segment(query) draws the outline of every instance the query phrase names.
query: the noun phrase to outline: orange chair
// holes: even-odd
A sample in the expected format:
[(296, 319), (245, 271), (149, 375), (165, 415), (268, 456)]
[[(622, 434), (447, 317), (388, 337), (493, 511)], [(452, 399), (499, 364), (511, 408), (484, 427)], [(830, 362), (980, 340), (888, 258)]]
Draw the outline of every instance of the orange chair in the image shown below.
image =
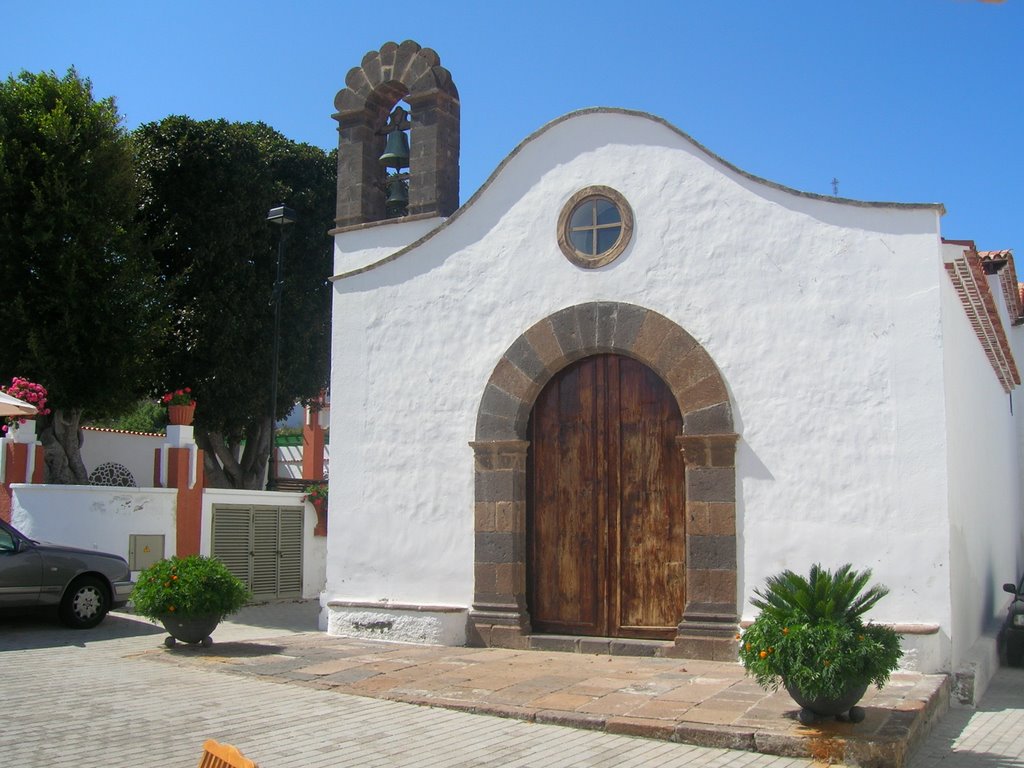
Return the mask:
[(204, 751), (197, 768), (258, 768), (257, 764), (253, 761), (244, 757), (237, 748), (228, 744), (221, 744), (211, 739), (204, 742)]

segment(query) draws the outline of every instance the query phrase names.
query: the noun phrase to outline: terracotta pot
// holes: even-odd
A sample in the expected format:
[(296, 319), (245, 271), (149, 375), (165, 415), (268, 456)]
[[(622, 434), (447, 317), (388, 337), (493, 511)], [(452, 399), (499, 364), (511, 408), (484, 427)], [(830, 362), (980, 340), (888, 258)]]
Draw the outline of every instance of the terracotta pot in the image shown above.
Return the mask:
[(188, 405), (168, 405), (169, 424), (173, 425), (180, 425), (187, 426), (193, 423), (195, 408), (195, 403)]
[(172, 636), (165, 640), (165, 645), (173, 647), (177, 641), (193, 644), (200, 644), (208, 648), (212, 643), (211, 634), (219, 623), (221, 616), (213, 614), (201, 615), (183, 615), (165, 614), (159, 618), (165, 629)]

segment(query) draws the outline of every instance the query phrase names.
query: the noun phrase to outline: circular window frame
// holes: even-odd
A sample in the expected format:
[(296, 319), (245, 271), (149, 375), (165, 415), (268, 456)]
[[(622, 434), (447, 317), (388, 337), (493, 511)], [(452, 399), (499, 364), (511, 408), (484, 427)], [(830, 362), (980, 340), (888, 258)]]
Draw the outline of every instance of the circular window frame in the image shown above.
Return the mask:
[[(578, 266), (589, 269), (601, 267), (613, 261), (621, 255), (631, 240), (634, 227), (634, 219), (632, 210), (624, 196), (610, 187), (595, 185), (580, 190), (570, 197), (560, 212), (557, 228), (559, 247), (568, 260)], [(569, 226), (572, 216), (582, 204), (593, 199), (603, 199), (614, 205), (619, 214), (621, 227), (618, 238), (608, 250), (596, 255), (584, 253), (576, 249), (570, 238)]]

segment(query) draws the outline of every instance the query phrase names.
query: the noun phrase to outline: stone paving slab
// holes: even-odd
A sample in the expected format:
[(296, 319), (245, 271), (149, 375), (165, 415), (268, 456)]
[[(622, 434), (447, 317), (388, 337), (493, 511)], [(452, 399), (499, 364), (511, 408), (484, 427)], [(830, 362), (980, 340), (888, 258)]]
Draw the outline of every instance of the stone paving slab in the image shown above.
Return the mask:
[[(194, 767), (207, 737), (236, 745), (263, 768), (605, 768), (813, 768), (810, 760), (725, 750), (500, 718), (349, 695), (265, 676), (217, 673), (217, 664), (153, 664), (149, 652), (163, 640), (161, 629), (132, 617), (111, 615), (97, 628), (75, 632), (64, 628), (53, 617), (7, 619), (0, 611), (0, 662), (4, 715), (0, 736), (0, 766), (100, 768)], [(280, 636), (282, 627), (227, 622), (218, 629), (218, 638), (242, 641)]]
[(197, 646), (156, 647), (141, 654), (147, 660), (190, 666), (367, 697), (618, 734), (858, 766), (904, 766), (911, 752), (949, 705), (948, 677), (897, 673), (881, 692), (871, 688), (861, 703), (868, 715), (860, 724), (827, 720), (805, 727), (795, 718), (799, 709), (785, 692), (765, 693), (734, 663), (500, 649), (421, 646), (332, 637), (318, 631), (265, 639), (216, 642), (210, 649)]

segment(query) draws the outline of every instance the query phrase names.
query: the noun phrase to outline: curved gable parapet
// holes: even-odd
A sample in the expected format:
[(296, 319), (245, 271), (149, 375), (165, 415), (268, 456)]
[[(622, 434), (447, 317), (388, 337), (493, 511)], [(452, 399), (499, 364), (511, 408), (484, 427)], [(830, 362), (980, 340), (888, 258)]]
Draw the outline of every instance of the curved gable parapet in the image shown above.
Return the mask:
[(498, 181), (508, 167), (536, 143), (563, 124), (597, 115), (616, 115), (638, 119), (661, 126), (683, 140), (699, 155), (722, 170), (755, 185), (793, 198), (819, 202), (833, 206), (842, 206), (866, 209), (903, 211), (934, 211), (938, 216), (946, 212), (941, 203), (915, 203), (863, 201), (802, 191), (759, 177), (736, 166), (708, 149), (689, 135), (664, 119), (642, 111), (608, 107), (593, 107), (572, 112), (552, 120), (522, 140), (500, 163), (470, 198), (439, 226), (405, 247), (372, 264), (335, 276), (335, 280), (353, 276), (382, 266), (416, 249), (456, 223), (462, 216), (467, 215)]
[(875, 208), (914, 209), (933, 209), (945, 214), (945, 207), (940, 203), (910, 203), (875, 201), (863, 201), (802, 191), (752, 174), (729, 162), (665, 119), (643, 111), (611, 107), (592, 107), (571, 112), (552, 120), (528, 136), (514, 148), (463, 207), (471, 205), (501, 173), (508, 164), (529, 145), (561, 124), (590, 115), (619, 115), (638, 118), (659, 124), (686, 141), (709, 159), (732, 172), (758, 184), (799, 197), (836, 204)]
[(627, 355), (647, 365), (663, 379), (675, 398), (683, 418), (684, 434), (689, 436), (731, 434), (734, 430), (732, 408), (724, 378), (705, 348), (680, 326), (657, 312), (628, 303), (606, 301), (568, 307), (534, 324), (507, 349), (492, 372), (478, 410), (475, 437), (477, 441), (525, 440), (528, 419), (536, 398), (552, 376), (572, 362), (594, 354), (611, 353)]
[(346, 87), (336, 94), (334, 103), (337, 111), (334, 117), (339, 120), (349, 113), (356, 113), (366, 110), (376, 111), (387, 109), (400, 99), (438, 90), (457, 100), (458, 93), (449, 71), (441, 66), (438, 54), (430, 48), (424, 48), (414, 41), (407, 40), (399, 44), (392, 42), (385, 43), (378, 51), (369, 51), (363, 58), (361, 64), (348, 72), (345, 79)]

